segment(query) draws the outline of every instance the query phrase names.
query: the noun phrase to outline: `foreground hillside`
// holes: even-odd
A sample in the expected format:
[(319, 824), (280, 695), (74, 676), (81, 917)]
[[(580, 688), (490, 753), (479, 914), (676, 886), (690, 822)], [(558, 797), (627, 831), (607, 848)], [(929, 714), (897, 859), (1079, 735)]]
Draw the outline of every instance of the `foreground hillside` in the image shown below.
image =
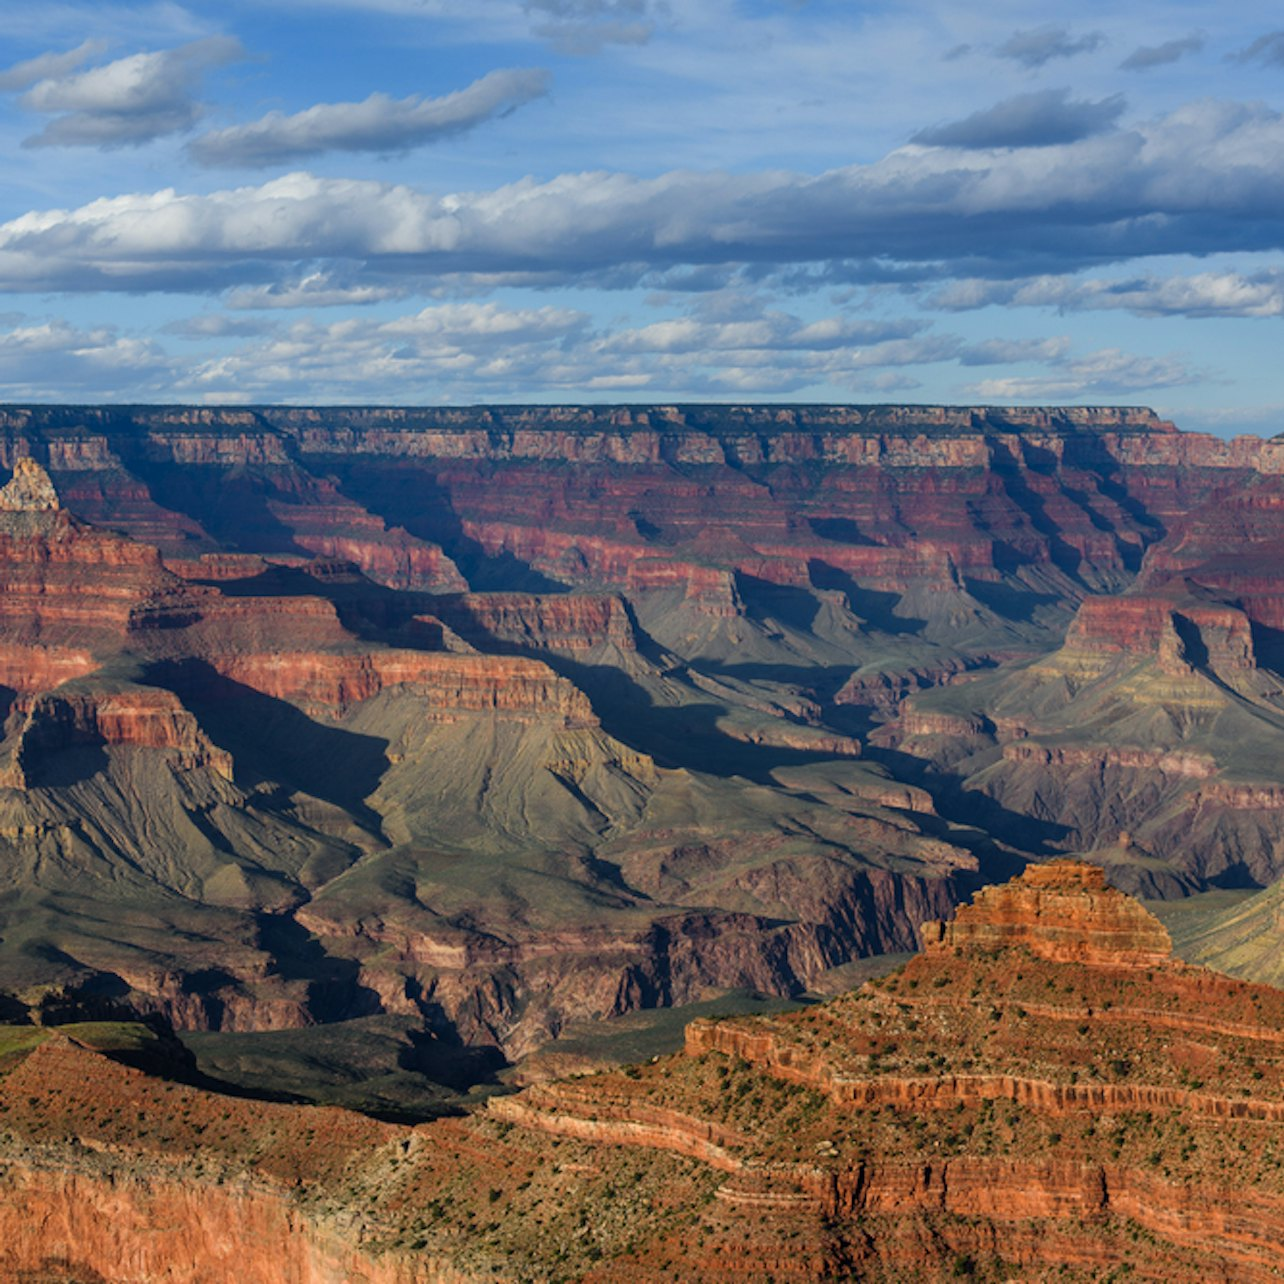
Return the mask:
[(684, 1054), (505, 1096), (470, 1116), (405, 1128), (337, 1110), (240, 1101), (119, 1063), (140, 1051), (118, 1027), (10, 1028), (0, 1052), (0, 1266), (13, 1278), (222, 1281), (706, 1280), (1101, 1279), (1110, 1276), (1172, 1281), (1279, 1279), (1284, 1217), (1284, 992), (1233, 980), (1172, 960), (1164, 927), (1088, 865), (1056, 861), (980, 894), (950, 925), (927, 925), (927, 949), (902, 970), (832, 1002), (773, 1018), (693, 1022)]

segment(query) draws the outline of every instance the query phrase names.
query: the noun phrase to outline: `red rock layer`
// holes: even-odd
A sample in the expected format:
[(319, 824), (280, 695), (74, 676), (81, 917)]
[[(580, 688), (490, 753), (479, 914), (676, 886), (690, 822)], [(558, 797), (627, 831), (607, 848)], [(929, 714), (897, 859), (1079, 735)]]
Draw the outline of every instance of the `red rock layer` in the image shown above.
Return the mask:
[(165, 571), (156, 549), (111, 534), (85, 527), (65, 513), (9, 513), (0, 524), (0, 627), (8, 639), (34, 638), (50, 632), (60, 639), (107, 634), (123, 635), (132, 627), (160, 620), (186, 607), (182, 583)]
[(165, 568), (186, 580), (229, 581), (251, 579), (265, 573), (271, 564), (269, 560), (257, 554), (223, 553), (214, 553), (188, 558), (166, 555), (164, 562)]
[(248, 1183), (213, 1185), (179, 1176), (168, 1180), (151, 1175), (72, 1174), (21, 1160), (0, 1168), (0, 1272), (9, 1280), (111, 1281), (115, 1284), (151, 1284), (162, 1279), (184, 1284), (381, 1284), (462, 1284), (466, 1277), (429, 1261), (412, 1264), (379, 1263), (339, 1238), (318, 1234), (280, 1191), (259, 1189)]
[(556, 717), (568, 727), (589, 727), (598, 725), (586, 696), (540, 661), (514, 657), (453, 655), (391, 650), (360, 653), (301, 651), (215, 655), (209, 662), (222, 676), (264, 693), (336, 715), (392, 686), (404, 687), (423, 697), (436, 718), (449, 719), (463, 714), (490, 713), (521, 719)]
[(48, 690), (66, 681), (89, 674), (97, 668), (98, 664), (87, 650), (54, 645), (9, 643), (0, 645), (0, 685), (25, 694)]
[[(61, 1267), (132, 1282), (138, 1269), (182, 1281), (230, 1281), (233, 1261), (212, 1231), (235, 1238), (243, 1271), (264, 1256), (263, 1279), (277, 1281), (270, 1255), (297, 1279), (402, 1282), (500, 1277), (761, 1284), (769, 1280), (1040, 1278), (1067, 1266), (1095, 1278), (1124, 1267), (1136, 1277), (1177, 1282), (1278, 1279), (1284, 1200), (1275, 1148), (1284, 1122), (1284, 993), (1162, 960), (1143, 970), (1137, 941), (1153, 921), (1136, 905), (1129, 943), (1115, 929), (1128, 915), (1088, 867), (1061, 862), (1040, 867), (1011, 886), (1027, 931), (994, 939), (980, 929), (1014, 922), (1013, 902), (985, 895), (960, 922), (959, 940), (921, 955), (900, 971), (833, 1002), (764, 1018), (701, 1020), (690, 1028), (686, 1055), (531, 1088), (466, 1117), (405, 1129), (333, 1111), (221, 1098), (116, 1066), (55, 1035), (0, 1079), (0, 1262), (24, 1271)], [(200, 1208), (175, 1192), (179, 1177), (212, 1195)], [(194, 1221), (185, 1245), (174, 1238), (163, 1216)], [(1064, 938), (1069, 923), (1078, 924), (1082, 949)]]
[(1132, 898), (1106, 885), (1103, 869), (1073, 861), (1055, 861), (1029, 866), (1018, 880), (978, 891), (971, 904), (961, 908), (952, 922), (923, 925), (925, 951), (980, 950), (1023, 946), (1039, 957), (1054, 962), (1080, 962), (1110, 966), (1152, 967), (1171, 958), (1171, 939), (1161, 923)]
[(1131, 747), (1118, 748), (1087, 746), (1047, 746), (1019, 739), (1003, 745), (1002, 754), (1005, 761), (1031, 763), (1047, 766), (1091, 767), (1099, 771), (1116, 768), (1157, 773), (1162, 776), (1207, 779), (1217, 774), (1217, 764), (1206, 755), (1176, 751), (1157, 751)]
[(17, 706), (22, 722), (2, 784), (25, 789), (41, 756), (79, 744), (97, 744), (173, 751), (174, 766), (184, 770), (207, 766), (225, 779), (232, 779), (231, 755), (213, 745), (175, 695), (167, 690), (134, 688), (118, 692), (52, 692), (20, 699)]
[(911, 585), (1001, 580), (1022, 565), (1052, 566), (1091, 588), (1115, 589), (1131, 577), (1146, 546), (1224, 486), (1273, 472), (1273, 444), (1180, 433), (1147, 411), (1106, 407), (1020, 410), (966, 407), (593, 407), (482, 408), (463, 410), (8, 409), (0, 426), (0, 461), (40, 453), (91, 518), (161, 542), (169, 553), (219, 540), (234, 548), (294, 549), (350, 559), (376, 580), (397, 588), (461, 589), (465, 585), (440, 545), (474, 541), (489, 555), (509, 554), (568, 584), (612, 584), (630, 591), (677, 585), (711, 615), (735, 614), (735, 586), (728, 573), (801, 588), (847, 576), (863, 587), (904, 593)]
[(1188, 673), (1192, 659), (1218, 669), (1251, 670), (1256, 665), (1250, 621), (1245, 612), (1231, 606), (1176, 602), (1167, 596), (1130, 595), (1085, 598), (1066, 636), (1066, 646), (1069, 651), (1107, 657), (1123, 655), (1158, 657), (1162, 669)]

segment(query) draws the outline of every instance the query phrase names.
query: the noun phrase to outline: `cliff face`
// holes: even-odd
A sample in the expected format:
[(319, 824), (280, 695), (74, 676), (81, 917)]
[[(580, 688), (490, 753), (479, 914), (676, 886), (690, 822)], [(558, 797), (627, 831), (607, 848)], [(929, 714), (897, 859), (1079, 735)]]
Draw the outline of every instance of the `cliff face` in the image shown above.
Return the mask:
[(177, 770), (205, 767), (227, 780), (232, 778), (232, 756), (214, 746), (200, 729), (196, 720), (169, 690), (139, 689), (119, 692), (46, 693), (17, 701), (14, 709), (21, 720), (9, 763), (0, 776), (0, 785), (25, 790), (34, 779), (39, 779), (41, 763), (63, 750), (79, 745), (127, 746), (166, 751)]
[(561, 582), (638, 589), (697, 581), (713, 566), (773, 583), (807, 586), (837, 574), (892, 592), (957, 572), (1006, 583), (1020, 564), (1049, 565), (1087, 587), (1119, 587), (1164, 526), (1219, 488), (1273, 469), (1271, 444), (1180, 433), (1148, 412), (1107, 408), (1019, 411), (979, 408), (550, 407), (411, 410), (9, 410), (0, 451), (7, 461), (39, 452), (86, 517), (160, 543), (173, 554), (185, 543), (214, 541), (346, 558), (392, 588), (462, 588), (455, 562), (509, 556)]
[[(964, 814), (994, 804), (1009, 816), (1003, 836), (1036, 850), (1097, 851), (1122, 886), (1154, 895), (1171, 895), (1181, 880), (1227, 879), (1269, 883), (1281, 872), (1272, 854), (1279, 822), (1272, 800), (1280, 783), (1274, 749), (1282, 711), (1273, 573), (1265, 569), (1276, 539), (1265, 520), (1212, 552), (1200, 517), (1181, 535), (1153, 546), (1138, 581), (1124, 593), (1083, 599), (1060, 647), (1026, 663), (945, 687), (910, 689), (873, 740), (881, 748), (918, 759), (931, 782), (957, 796)], [(1167, 559), (1182, 547), (1199, 550), (1178, 574)], [(1265, 508), (1260, 489), (1274, 481), (1251, 488), (1256, 522)], [(1238, 502), (1230, 494), (1214, 512), (1235, 514)]]
[(614, 595), (568, 594), (543, 597), (527, 593), (492, 593), (442, 597), (434, 603), (435, 615), (463, 639), (484, 648), (499, 645), (519, 646), (573, 653), (590, 652), (608, 645), (630, 653), (638, 648), (636, 634), (624, 600)]
[(538, 661), (506, 657), (433, 654), (411, 651), (382, 650), (363, 654), (275, 651), (214, 657), (210, 664), (219, 675), (274, 698), (287, 700), (309, 710), (339, 714), (389, 688), (403, 687), (422, 697), (432, 717), (453, 721), (468, 713), (495, 713), (516, 718), (555, 718), (568, 728), (598, 725), (585, 695)]
[[(628, 601), (613, 592), (468, 591), (432, 548), (301, 469), (289, 438), (203, 418), (73, 451), (65, 438), (45, 442), (58, 482), (23, 453), (0, 514), (0, 679), (7, 702), (0, 762), (0, 880), (9, 896), (0, 928), (57, 946), (55, 956), (0, 948), (0, 993), (111, 991), (120, 1002), (192, 1030), (294, 1030), (312, 1023), (390, 1013), (439, 1034), (523, 1055), (572, 1021), (691, 1001), (730, 987), (791, 994), (862, 952), (914, 944), (919, 919), (949, 912), (974, 855), (894, 815), (904, 801), (929, 818), (930, 801), (841, 760), (859, 757), (860, 740), (824, 725), (819, 701), (791, 685), (694, 672), (643, 632)], [(747, 616), (731, 570), (680, 559), (649, 585), (663, 613), (675, 588), (694, 619), (737, 627)], [(841, 782), (768, 782), (748, 794), (734, 773), (777, 756), (838, 760)], [(191, 513), (164, 528), (185, 557), (89, 524), (61, 506), (58, 488), (102, 515), (159, 529), (180, 501)], [(654, 735), (674, 756), (661, 768), (646, 750)]]

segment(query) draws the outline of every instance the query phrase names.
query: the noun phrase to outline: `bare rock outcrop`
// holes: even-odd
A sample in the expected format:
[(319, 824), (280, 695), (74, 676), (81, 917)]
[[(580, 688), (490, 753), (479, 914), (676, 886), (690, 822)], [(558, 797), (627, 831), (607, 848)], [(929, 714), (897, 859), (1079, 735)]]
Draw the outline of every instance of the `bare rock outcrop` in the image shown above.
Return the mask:
[(989, 950), (1023, 946), (1036, 956), (1052, 962), (1079, 962), (1103, 966), (1148, 968), (1169, 961), (1173, 948), (1167, 929), (1137, 901), (1107, 885), (1103, 868), (1074, 861), (1054, 861), (1029, 866), (1018, 880), (980, 890), (969, 905), (960, 908), (953, 922), (924, 924), (922, 934), (926, 951)]
[(15, 460), (12, 479), (0, 491), (0, 512), (10, 513), (21, 512), (53, 512), (60, 508), (58, 494), (46, 470), (36, 461), (27, 455)]

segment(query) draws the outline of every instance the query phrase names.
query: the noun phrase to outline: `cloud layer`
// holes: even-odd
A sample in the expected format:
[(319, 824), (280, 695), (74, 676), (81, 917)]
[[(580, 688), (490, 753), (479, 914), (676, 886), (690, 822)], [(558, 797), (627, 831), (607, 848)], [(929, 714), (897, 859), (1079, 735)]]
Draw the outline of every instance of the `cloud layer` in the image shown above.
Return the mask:
[(176, 290), (270, 285), (317, 261), (344, 264), (350, 284), (431, 283), (452, 275), (483, 274), (493, 283), (597, 282), (614, 273), (618, 285), (683, 265), (823, 265), (842, 279), (878, 279), (888, 264), (909, 265), (923, 277), (1027, 276), (1158, 254), (1280, 249), (1284, 241), (1284, 116), (1266, 107), (1202, 102), (1143, 125), (1059, 145), (996, 152), (918, 147), (894, 151), (881, 160), (812, 176), (780, 171), (749, 174), (677, 171), (649, 179), (609, 172), (565, 174), (543, 183), (527, 179), (486, 191), (435, 196), (407, 186), (293, 175), (204, 195), (181, 195), (171, 189), (95, 201), (76, 209), (34, 212), (0, 225), (0, 289)]
[(1174, 63), (1187, 55), (1200, 51), (1204, 46), (1204, 38), (1196, 33), (1186, 37), (1170, 40), (1154, 46), (1140, 46), (1120, 64), (1121, 70), (1145, 70), (1158, 66)]
[(1096, 31), (1077, 36), (1071, 34), (1065, 27), (1047, 25), (1038, 28), (1017, 31), (996, 49), (997, 54), (1030, 69), (1041, 67), (1052, 59), (1067, 58), (1095, 50), (1105, 43), (1105, 34)]
[[(678, 397), (1146, 398), (1165, 387), (1185, 406), (1272, 378), (1274, 325), (1284, 311), (1284, 36), (1242, 17), (1233, 28), (1207, 0), (1119, 12), (1099, 3), (1071, 13), (1046, 2), (998, 11), (919, 0), (895, 7), (784, 0), (274, 0), (222, 6), (161, 0), (53, 0), (14, 8), (5, 28), (15, 64), (0, 72), (0, 146), (8, 142), (13, 169), (0, 210), (0, 344), (0, 380), (6, 396), (317, 400)], [(87, 296), (128, 293), (127, 306)], [(1253, 404), (1279, 399), (1259, 385)]]
[(1269, 66), (1284, 67), (1284, 29), (1264, 34), (1257, 38), (1234, 56), (1241, 62), (1256, 62)]
[(1208, 272), (1183, 276), (1136, 276), (1118, 279), (1041, 276), (1019, 281), (969, 280), (954, 282), (932, 295), (932, 306), (956, 312), (988, 306), (1011, 307), (1048, 307), (1063, 311), (1121, 310), (1148, 317), (1166, 316), (1262, 318), (1284, 316), (1284, 269), (1269, 269), (1247, 275), (1235, 272)]
[(579, 55), (595, 53), (610, 44), (636, 45), (645, 43), (654, 34), (657, 18), (667, 11), (667, 5), (653, 0), (525, 0), (524, 8), (531, 18), (533, 35), (550, 41), (562, 52)]
[(49, 52), (16, 64), (0, 73), (0, 92), (14, 92), (26, 89), (41, 81), (55, 81), (66, 77), (85, 62), (103, 51), (103, 41), (86, 40), (74, 49), (64, 52)]

